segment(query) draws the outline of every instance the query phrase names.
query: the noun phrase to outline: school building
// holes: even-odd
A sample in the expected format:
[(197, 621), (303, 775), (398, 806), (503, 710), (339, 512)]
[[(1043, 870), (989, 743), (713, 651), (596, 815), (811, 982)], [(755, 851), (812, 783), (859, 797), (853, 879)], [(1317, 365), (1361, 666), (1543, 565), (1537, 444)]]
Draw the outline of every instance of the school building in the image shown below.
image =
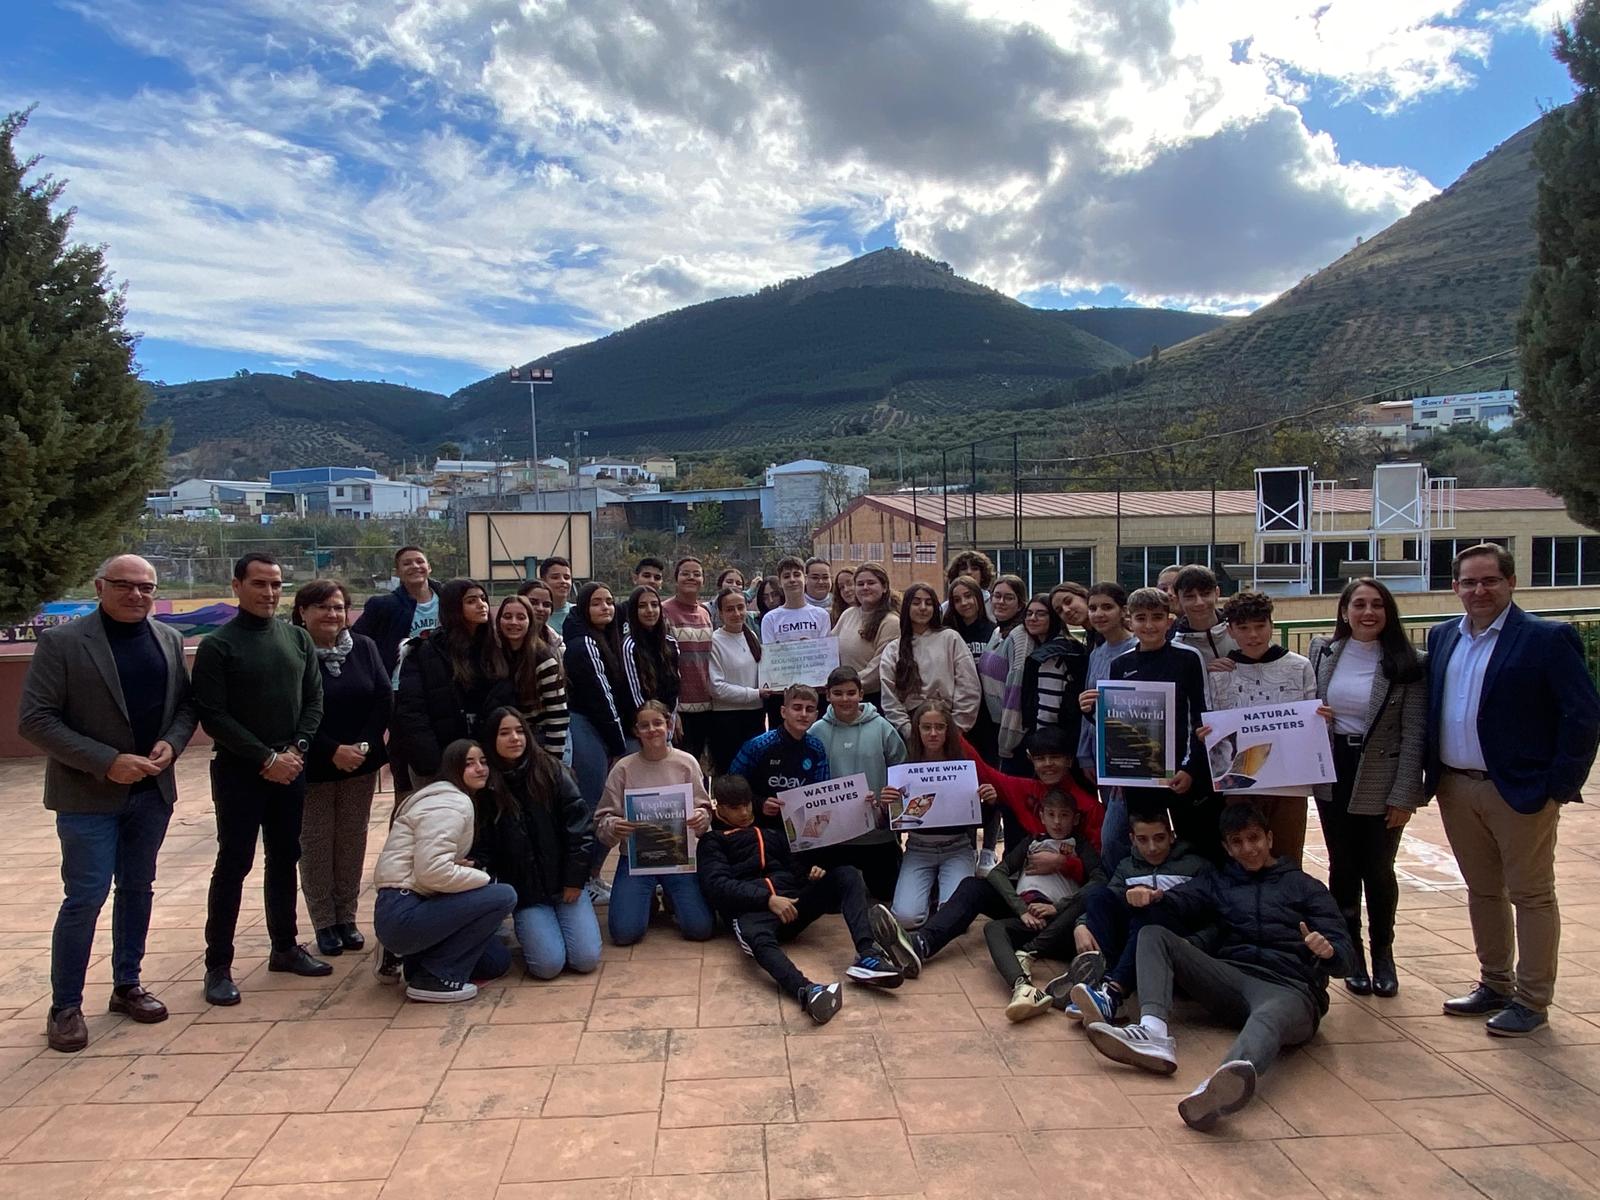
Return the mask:
[(1430, 480), (1408, 463), (1372, 488), (1336, 488), (1297, 468), (1258, 474), (1258, 489), (1209, 491), (863, 495), (813, 533), (813, 552), (835, 563), (880, 562), (897, 590), (917, 580), (943, 589), (945, 564), (955, 553), (972, 547), (984, 551), (1003, 573), (1014, 573), (1039, 592), (1065, 579), (1086, 583), (1110, 577), (1130, 588), (1154, 583), (1162, 568), (1173, 563), (1206, 563), (1229, 575), (1237, 587), (1258, 587), (1276, 595), (1280, 620), (1324, 618), (1349, 576), (1376, 573), (1399, 593), (1406, 614), (1459, 612), (1459, 603), (1449, 590), (1451, 558), (1459, 549), (1488, 540), (1505, 545), (1517, 560), (1518, 600), (1526, 609), (1600, 608), (1600, 535), (1570, 518), (1561, 499), (1538, 488), (1455, 488), (1453, 480)]

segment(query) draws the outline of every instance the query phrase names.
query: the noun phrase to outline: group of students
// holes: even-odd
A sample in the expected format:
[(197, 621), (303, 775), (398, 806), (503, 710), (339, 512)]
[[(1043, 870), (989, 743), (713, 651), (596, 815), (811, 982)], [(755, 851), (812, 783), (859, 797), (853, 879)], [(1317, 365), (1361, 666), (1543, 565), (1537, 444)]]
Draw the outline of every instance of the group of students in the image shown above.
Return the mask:
[[(806, 978), (781, 948), (823, 914), (841, 914), (856, 949), (843, 977), (869, 987), (897, 988), (984, 915), (986, 945), (1011, 994), (1006, 1016), (1020, 1022), (1057, 1007), (1084, 1024), (1092, 1045), (1115, 1060), (1170, 1073), (1177, 1059), (1166, 1025), (1174, 986), (1244, 1028), (1224, 1063), (1179, 1109), (1199, 1129), (1244, 1105), (1280, 1048), (1309, 1038), (1326, 1007), (1330, 974), (1358, 994), (1394, 995), (1395, 856), (1404, 822), (1422, 801), (1423, 674), (1387, 587), (1375, 579), (1354, 580), (1339, 599), (1336, 631), (1304, 657), (1273, 644), (1272, 600), (1255, 591), (1220, 600), (1217, 579), (1206, 566), (1172, 568), (1153, 589), (1067, 583), (1026, 599), (1023, 584), (972, 553), (952, 562), (945, 597), (921, 583), (897, 597), (875, 563), (835, 574), (820, 560), (786, 559), (756, 586), (757, 618), (737, 571), (725, 572), (706, 601), (700, 560), (680, 559), (665, 598), (666, 564), (643, 559), (625, 603), (598, 581), (573, 590), (569, 564), (553, 559), (491, 618), (484, 588), (455, 579), (415, 605), (409, 633), (376, 653), (397, 663), (388, 753), (397, 775), (396, 815), (374, 877), (383, 976), (403, 977), (414, 1000), (461, 1001), (511, 965), (498, 931), (509, 916), (528, 971), (541, 978), (596, 969), (602, 951), (596, 904), (606, 905), (611, 942), (626, 946), (646, 936), (659, 903), (688, 940), (712, 938), (720, 917), (741, 946), (814, 1021), (826, 1023), (844, 1002), (840, 982)], [(1330, 853), (1330, 890), (1299, 870), (1309, 795), (1259, 797), (1241, 805), (1213, 792), (1203, 745), (1208, 710), (1317, 699), (1332, 732), (1338, 781), (1315, 795)], [(1093, 774), (1095, 685), (1109, 678), (1172, 682), (1184, 741), (1176, 774), (1164, 788), (1098, 788)], [(598, 878), (606, 855), (638, 830), (625, 816), (625, 795), (678, 784), (693, 792), (696, 874), (631, 876), (624, 852), (608, 885)], [(973, 761), (985, 824), (898, 834), (889, 828), (889, 768), (904, 761)], [(781, 793), (810, 783), (863, 774), (877, 815), (872, 830), (844, 844), (797, 854), (784, 835)], [(840, 663), (822, 690), (793, 684), (777, 694), (759, 684), (763, 646), (826, 635), (838, 638)], [(355, 626), (394, 631), (408, 581), (373, 602)], [(1372, 961), (1369, 971), (1360, 933), (1364, 893)], [(1065, 966), (1036, 981), (1036, 959)], [(1117, 1022), (1135, 992), (1140, 1018)]]

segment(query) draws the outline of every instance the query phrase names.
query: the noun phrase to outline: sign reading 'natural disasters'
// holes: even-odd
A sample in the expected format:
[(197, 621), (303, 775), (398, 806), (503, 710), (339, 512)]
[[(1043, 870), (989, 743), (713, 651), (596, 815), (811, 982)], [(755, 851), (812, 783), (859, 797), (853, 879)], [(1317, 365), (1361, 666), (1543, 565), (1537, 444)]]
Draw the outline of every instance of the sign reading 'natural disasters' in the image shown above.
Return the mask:
[(1302, 796), (1311, 785), (1334, 782), (1334, 770), (1328, 723), (1318, 712), (1321, 701), (1308, 701), (1208, 712), (1204, 719), (1209, 729), (1205, 743), (1215, 789), (1219, 792), (1296, 792)]

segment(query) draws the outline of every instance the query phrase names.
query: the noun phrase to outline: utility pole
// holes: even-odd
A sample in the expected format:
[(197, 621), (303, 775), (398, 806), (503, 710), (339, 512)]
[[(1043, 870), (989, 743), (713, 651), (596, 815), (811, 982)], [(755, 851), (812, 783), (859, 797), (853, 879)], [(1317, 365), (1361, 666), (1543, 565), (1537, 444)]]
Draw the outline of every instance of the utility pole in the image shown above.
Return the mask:
[(521, 378), (521, 368), (514, 365), (510, 369), (509, 376), (512, 382), (524, 382), (529, 387), (531, 440), (529, 464), (536, 496), (539, 491), (539, 463), (537, 434), (536, 387), (543, 385), (553, 385), (554, 381), (553, 369), (548, 367), (528, 367), (528, 376), (525, 380)]
[(581, 498), (580, 473), (581, 453), (581, 438), (587, 436), (589, 431), (573, 429), (573, 460), (571, 466), (571, 476), (573, 491), (573, 500), (572, 511), (579, 511), (578, 503)]

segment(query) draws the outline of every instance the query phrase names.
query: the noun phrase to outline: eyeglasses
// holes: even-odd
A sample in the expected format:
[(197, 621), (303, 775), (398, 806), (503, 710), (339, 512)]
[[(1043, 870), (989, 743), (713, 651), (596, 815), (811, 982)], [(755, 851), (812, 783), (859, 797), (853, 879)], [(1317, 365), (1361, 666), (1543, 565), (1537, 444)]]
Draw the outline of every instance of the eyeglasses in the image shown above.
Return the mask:
[(116, 591), (124, 594), (135, 593), (145, 597), (154, 596), (158, 586), (155, 582), (136, 581), (117, 579), (102, 578), (102, 582)]
[(1469, 578), (1461, 578), (1456, 581), (1456, 585), (1459, 591), (1493, 590), (1506, 582), (1505, 577), (1492, 576), (1479, 579)]
[(306, 606), (309, 608), (336, 615), (344, 615), (346, 611), (346, 606), (341, 603), (313, 603)]

